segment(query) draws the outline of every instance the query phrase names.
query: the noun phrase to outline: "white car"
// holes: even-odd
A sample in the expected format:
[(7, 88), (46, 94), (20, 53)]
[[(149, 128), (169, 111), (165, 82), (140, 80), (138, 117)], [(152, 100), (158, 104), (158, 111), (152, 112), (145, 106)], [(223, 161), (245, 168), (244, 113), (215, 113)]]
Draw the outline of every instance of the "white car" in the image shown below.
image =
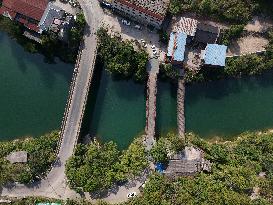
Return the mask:
[(127, 198), (132, 198), (136, 196), (138, 194), (136, 192), (132, 192), (127, 194)]
[(156, 46), (154, 45), (151, 46), (151, 47), (153, 51), (156, 50)]
[(141, 30), (141, 26), (139, 25), (135, 25), (135, 28), (139, 30)]
[(146, 44), (145, 40), (141, 39), (141, 43), (142, 43), (144, 48), (147, 48), (147, 42)]
[(122, 23), (128, 26), (132, 25), (131, 24), (129, 21), (122, 19)]
[(153, 50), (153, 55), (156, 55), (157, 54), (157, 50)]

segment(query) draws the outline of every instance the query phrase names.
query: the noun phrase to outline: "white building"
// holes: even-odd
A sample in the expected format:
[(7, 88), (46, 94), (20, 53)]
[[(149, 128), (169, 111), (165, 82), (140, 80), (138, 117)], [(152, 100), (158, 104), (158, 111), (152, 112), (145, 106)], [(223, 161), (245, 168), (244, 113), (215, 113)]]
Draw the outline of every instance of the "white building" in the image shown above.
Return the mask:
[(112, 5), (114, 9), (115, 9), (123, 15), (128, 16), (128, 17), (141, 23), (147, 25), (151, 25), (159, 29), (161, 26), (164, 19), (166, 15), (170, 0), (112, 0)]

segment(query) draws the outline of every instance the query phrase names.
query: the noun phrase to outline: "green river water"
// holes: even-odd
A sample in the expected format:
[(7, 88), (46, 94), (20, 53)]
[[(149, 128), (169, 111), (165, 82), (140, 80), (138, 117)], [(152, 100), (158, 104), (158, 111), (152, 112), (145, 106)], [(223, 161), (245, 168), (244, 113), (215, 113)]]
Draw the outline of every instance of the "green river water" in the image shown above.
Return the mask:
[(25, 136), (38, 136), (47, 133), (54, 129), (60, 129), (61, 122), (64, 110), (70, 82), (72, 77), (73, 66), (59, 62), (55, 64), (49, 64), (44, 62), (44, 56), (37, 54), (31, 54), (25, 51), (16, 41), (11, 39), (4, 33), (0, 31), (0, 140), (12, 139)]
[[(237, 79), (227, 79), (219, 81), (189, 85), (186, 88), (185, 112), (186, 116), (186, 132), (194, 132), (206, 138), (211, 138), (217, 136), (225, 138), (231, 138), (236, 135), (246, 131), (250, 131), (267, 129), (273, 127), (273, 72), (269, 71), (260, 76)], [(114, 80), (106, 71), (102, 71), (102, 75), (95, 77), (99, 80), (91, 89), (95, 88), (97, 92), (91, 92), (92, 103), (88, 103), (89, 125), (89, 133), (93, 136), (97, 136), (100, 140), (107, 141), (112, 140), (116, 141), (121, 148), (125, 148), (133, 139), (136, 136), (144, 132), (145, 122), (145, 86), (133, 83), (132, 81), (122, 81)], [(171, 130), (176, 131), (176, 86), (166, 82), (159, 82), (158, 88), (157, 107), (157, 134), (164, 134)]]
[[(44, 56), (37, 54), (31, 54), (23, 50), (23, 48), (5, 34), (0, 32), (0, 97), (0, 139), (12, 139), (24, 136), (38, 136), (55, 129), (59, 129), (64, 110), (70, 82), (72, 75), (73, 66), (58, 62), (51, 64), (44, 62)], [(229, 79), (207, 83), (190, 85), (186, 87), (186, 130), (194, 132), (206, 138), (217, 136), (228, 138), (248, 130), (261, 130), (273, 127), (273, 70), (260, 76), (237, 79)], [(129, 81), (114, 80), (106, 71), (98, 72), (103, 69), (98, 66), (91, 89), (84, 121), (82, 135), (89, 133), (103, 141), (115, 140), (121, 148), (125, 148), (132, 141), (134, 137), (144, 132), (145, 122), (145, 86)], [(158, 87), (157, 110), (157, 134), (163, 134), (171, 130), (176, 130), (176, 86), (166, 82), (159, 82)]]

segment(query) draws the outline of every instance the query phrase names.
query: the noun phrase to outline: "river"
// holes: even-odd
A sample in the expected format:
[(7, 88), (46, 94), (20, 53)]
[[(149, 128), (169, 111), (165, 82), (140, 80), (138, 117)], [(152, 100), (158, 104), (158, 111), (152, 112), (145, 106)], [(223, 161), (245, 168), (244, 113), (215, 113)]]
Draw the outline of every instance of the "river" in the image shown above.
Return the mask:
[[(43, 55), (27, 53), (15, 40), (10, 39), (5, 33), (0, 32), (0, 68), (1, 72), (0, 79), (0, 134), (1, 140), (12, 139), (25, 136), (38, 136), (60, 127), (72, 74), (73, 66), (58, 61), (54, 64), (45, 63)], [(186, 132), (194, 132), (205, 138), (211, 138), (217, 136), (229, 139), (241, 132), (268, 129), (273, 127), (273, 71), (268, 71), (262, 75), (254, 77), (247, 77), (239, 79), (228, 79), (206, 83), (200, 83), (187, 86), (185, 106), (186, 110)], [(118, 80), (113, 79), (106, 71), (98, 66), (91, 89), (83, 125), (84, 135), (88, 133), (104, 141), (112, 140), (118, 143), (120, 148), (126, 148), (134, 138), (144, 132), (145, 122), (145, 86), (132, 81)], [(159, 82), (158, 87), (157, 110), (157, 134), (163, 134), (171, 130), (176, 130), (176, 86), (166, 82)]]
[[(229, 139), (236, 135), (246, 131), (264, 130), (273, 127), (273, 71), (269, 71), (260, 76), (235, 79), (228, 79), (211, 82), (187, 85), (186, 90), (185, 110), (186, 118), (186, 131), (196, 133), (205, 138), (212, 138), (216, 136)], [(111, 76), (105, 71), (103, 71), (96, 86), (97, 90), (96, 94), (92, 93), (92, 105), (88, 102), (88, 107), (92, 106), (89, 117), (90, 118), (88, 130), (91, 136), (97, 136), (100, 140), (105, 141), (113, 140), (118, 143), (120, 148), (124, 148), (138, 135), (144, 132), (145, 122), (145, 87), (130, 81), (123, 81), (113, 80)], [(176, 131), (176, 85), (166, 82), (159, 82), (158, 87), (157, 110), (157, 135), (164, 134), (171, 130)]]
[(44, 57), (39, 54), (32, 54), (26, 51), (14, 40), (9, 37), (6, 33), (0, 32), (0, 72), (1, 70), (0, 79), (0, 139), (4, 140), (27, 136), (37, 136), (42, 135), (55, 129), (60, 129), (61, 122), (64, 111), (70, 83), (72, 77), (73, 65), (69, 65), (58, 61), (54, 64), (49, 64), (44, 61)]

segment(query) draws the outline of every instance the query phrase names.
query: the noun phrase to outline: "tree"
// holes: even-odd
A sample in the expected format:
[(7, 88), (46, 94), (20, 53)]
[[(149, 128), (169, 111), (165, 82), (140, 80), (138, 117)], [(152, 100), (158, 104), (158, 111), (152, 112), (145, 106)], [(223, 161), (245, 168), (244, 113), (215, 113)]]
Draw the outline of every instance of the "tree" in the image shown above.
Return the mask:
[(123, 153), (120, 157), (119, 169), (123, 176), (128, 179), (128, 178), (132, 178), (135, 176), (141, 175), (141, 174), (146, 167), (148, 167), (149, 163), (147, 159), (147, 154), (145, 150), (144, 146), (141, 140), (140, 139), (136, 139), (129, 147), (127, 150), (123, 151)]
[(166, 149), (165, 142), (164, 138), (160, 138), (153, 147), (150, 152), (151, 152), (151, 156), (152, 156), (155, 162), (167, 163), (168, 159), (167, 155), (168, 153)]
[(133, 78), (136, 81), (140, 82), (144, 81), (147, 77), (146, 69), (146, 65), (148, 61), (148, 54), (143, 50), (135, 51), (131, 41), (123, 41), (117, 36), (112, 37), (108, 34), (106, 29), (101, 28), (97, 33), (98, 38), (99, 36), (100, 44), (98, 53), (103, 62), (106, 69), (109, 72), (113, 75), (127, 79)]
[[(66, 165), (66, 174), (69, 180), (70, 185), (75, 188), (76, 187), (82, 187), (85, 192), (103, 191), (104, 190), (111, 187), (112, 184), (116, 181), (117, 165), (118, 160), (119, 152), (115, 143), (111, 142), (104, 144), (99, 144), (98, 142), (94, 142), (89, 145), (87, 145), (83, 148), (84, 145), (77, 146), (76, 152), (75, 156), (71, 157)], [(87, 152), (82, 152), (84, 150)]]

